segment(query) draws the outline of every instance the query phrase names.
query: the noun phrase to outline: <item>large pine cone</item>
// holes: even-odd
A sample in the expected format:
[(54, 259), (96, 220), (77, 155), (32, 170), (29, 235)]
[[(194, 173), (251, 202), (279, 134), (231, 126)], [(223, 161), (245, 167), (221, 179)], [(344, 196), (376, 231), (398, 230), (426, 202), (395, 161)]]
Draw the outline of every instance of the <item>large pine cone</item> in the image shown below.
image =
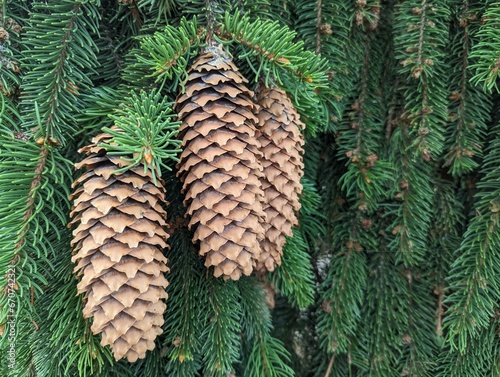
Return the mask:
[(131, 363), (145, 357), (146, 351), (155, 348), (154, 339), (162, 332), (163, 316), (166, 306), (162, 299), (168, 298), (165, 289), (168, 283), (164, 276), (168, 269), (166, 265), (167, 261), (161, 250), (167, 246), (166, 242), (168, 235), (164, 230), (166, 214), (161, 205), (164, 200), (164, 188), (159, 184), (154, 186), (151, 171), (144, 172), (143, 166), (132, 168), (123, 173), (111, 174), (115, 170), (131, 164), (119, 157), (105, 154), (105, 149), (96, 144), (109, 141), (111, 135), (104, 133), (94, 138), (92, 144), (79, 150), (89, 155), (82, 162), (75, 164), (76, 169), (86, 168), (86, 172), (74, 182), (73, 187), (79, 187), (71, 196), (74, 201), (71, 225), (79, 224), (73, 232), (74, 237), (72, 244), (76, 253), (71, 260), (77, 264), (74, 270), (81, 279), (78, 285), (78, 293), (85, 293), (84, 317), (93, 317), (92, 330), (94, 334), (102, 333), (102, 345), (110, 345), (116, 360), (126, 357)]
[(248, 81), (242, 76), (227, 54), (219, 48), (212, 47), (198, 57), (191, 67), (184, 94), (180, 95), (176, 102), (176, 109), (182, 123), (179, 136), (182, 140), (183, 151), (178, 166), (178, 174), (183, 183), (183, 189), (186, 195), (187, 214), (191, 216), (190, 227), (197, 225), (193, 242), (200, 241), (200, 255), (206, 256), (206, 267), (214, 266), (214, 275), (237, 280), (243, 274), (250, 275), (260, 256), (260, 242), (264, 233), (262, 226), (264, 214), (262, 208), (263, 194), (260, 181), (262, 174), (260, 144), (256, 136), (256, 124), (258, 120), (253, 113), (255, 105), (252, 100), (253, 93), (243, 84)]
[(299, 198), (302, 191), (300, 180), (303, 175), (303, 162), (302, 158), (304, 141), (301, 131), (304, 127), (295, 108), (283, 90), (276, 88), (264, 88), (258, 91), (257, 99), (260, 106), (258, 116), (259, 122), (258, 132), (263, 154), (261, 161), (264, 169), (264, 176), (262, 183), (265, 199), (264, 210), (267, 216), (267, 221), (264, 225), (265, 237), (261, 243), (262, 249), (262, 255), (257, 265), (257, 271), (273, 271), (277, 265), (281, 264), (282, 249), (287, 237), (293, 236), (292, 229), (298, 222), (296, 213), (300, 208)]

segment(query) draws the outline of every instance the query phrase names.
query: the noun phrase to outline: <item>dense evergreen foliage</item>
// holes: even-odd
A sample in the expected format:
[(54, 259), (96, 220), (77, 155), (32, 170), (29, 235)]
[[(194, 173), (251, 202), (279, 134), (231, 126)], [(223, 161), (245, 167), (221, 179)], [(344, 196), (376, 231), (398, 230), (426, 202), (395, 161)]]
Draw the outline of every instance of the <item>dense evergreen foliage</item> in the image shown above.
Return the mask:
[[(238, 0), (2, 0), (0, 14), (0, 376), (216, 376), (277, 377), (410, 376), (471, 377), (500, 376), (500, 104), (498, 85), (500, 70), (500, 2), (491, 0)], [(196, 55), (212, 42), (222, 44), (253, 89), (274, 84), (287, 92), (306, 126), (303, 187), (299, 224), (285, 246), (281, 266), (269, 274), (224, 281), (208, 272), (189, 231), (176, 166), (180, 150), (173, 104), (187, 80), (186, 73)], [(76, 151), (104, 130), (115, 137), (108, 153), (130, 157), (129, 162), (160, 172), (167, 192), (170, 249), (163, 250), (169, 266), (164, 332), (156, 340), (156, 348), (136, 363), (114, 360), (111, 353), (91, 331), (92, 318), (84, 319), (71, 259), (70, 194), (75, 176), (73, 165), (84, 157)], [(124, 132), (112, 131), (115, 124)]]

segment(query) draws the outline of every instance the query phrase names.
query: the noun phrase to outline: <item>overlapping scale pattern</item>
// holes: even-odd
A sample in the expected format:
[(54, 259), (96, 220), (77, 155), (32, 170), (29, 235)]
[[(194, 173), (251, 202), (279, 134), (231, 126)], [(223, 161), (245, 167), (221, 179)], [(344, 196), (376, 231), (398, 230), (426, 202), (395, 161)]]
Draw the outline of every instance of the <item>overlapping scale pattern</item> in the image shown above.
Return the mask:
[(264, 224), (265, 238), (261, 241), (262, 253), (257, 265), (257, 271), (272, 271), (281, 263), (282, 249), (287, 237), (293, 236), (292, 229), (298, 222), (297, 213), (300, 208), (299, 198), (302, 192), (301, 180), (304, 166), (302, 157), (304, 141), (301, 131), (305, 126), (300, 120), (297, 112), (287, 95), (283, 90), (276, 88), (262, 88), (257, 95), (257, 100), (260, 107), (258, 114), (259, 123), (258, 132), (258, 137), (263, 155), (261, 159), (264, 175), (262, 179), (262, 186), (265, 198), (264, 205), (267, 220)]
[(164, 201), (164, 189), (160, 182), (155, 186), (150, 171), (145, 172), (142, 166), (132, 168), (122, 173), (112, 174), (115, 170), (131, 164), (120, 157), (107, 155), (104, 148), (96, 144), (109, 142), (111, 135), (104, 133), (94, 138), (92, 144), (81, 149), (88, 156), (74, 167), (87, 169), (73, 184), (75, 190), (71, 196), (74, 204), (71, 212), (72, 220), (69, 226), (75, 226), (72, 243), (74, 250), (72, 260), (76, 265), (74, 271), (81, 280), (78, 285), (78, 294), (85, 294), (84, 317), (93, 317), (92, 330), (94, 334), (102, 333), (102, 346), (110, 345), (116, 360), (126, 357), (131, 363), (146, 356), (146, 351), (155, 348), (154, 340), (162, 332), (163, 316), (166, 306), (163, 300), (167, 298), (165, 290), (168, 284), (164, 274), (168, 272), (167, 261), (162, 251), (169, 236), (164, 229), (166, 214), (161, 205)]
[(176, 99), (176, 110), (182, 122), (179, 135), (183, 149), (178, 166), (178, 175), (182, 181), (190, 227), (196, 227), (193, 242), (200, 242), (200, 255), (205, 256), (205, 266), (214, 266), (214, 275), (237, 280), (242, 274), (250, 275), (260, 257), (260, 242), (263, 238), (265, 217), (263, 210), (263, 194), (260, 181), (262, 174), (260, 143), (256, 133), (257, 118), (254, 113), (253, 93), (244, 85), (247, 81), (240, 73), (227, 54), (219, 48), (210, 47), (195, 60), (190, 70), (184, 93)]

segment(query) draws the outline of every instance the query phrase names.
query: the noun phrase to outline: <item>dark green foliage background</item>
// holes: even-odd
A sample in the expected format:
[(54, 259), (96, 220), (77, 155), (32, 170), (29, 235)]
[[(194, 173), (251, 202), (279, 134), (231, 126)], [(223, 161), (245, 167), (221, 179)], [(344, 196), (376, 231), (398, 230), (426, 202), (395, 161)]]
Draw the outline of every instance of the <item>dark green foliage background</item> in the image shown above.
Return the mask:
[[(0, 376), (185, 376), (304, 377), (385, 376), (500, 377), (500, 147), (498, 76), (500, 67), (500, 1), (457, 0), (226, 0), (70, 0), (24, 1), (0, 0)], [(306, 125), (305, 172), (300, 223), (285, 247), (282, 266), (265, 278), (276, 290), (276, 307), (269, 309), (263, 283), (253, 276), (226, 282), (211, 277), (190, 238), (175, 167), (179, 144), (174, 138), (178, 126), (170, 104), (182, 90), (192, 59), (211, 40), (222, 42), (254, 90), (273, 83), (287, 90)], [(110, 352), (90, 330), (90, 320), (82, 319), (82, 298), (76, 296), (76, 280), (72, 274), (69, 219), (73, 163), (82, 159), (76, 151), (104, 128), (119, 124), (127, 135), (115, 135), (120, 145), (109, 153), (136, 154), (134, 162), (141, 163), (145, 152), (151, 152), (167, 189), (170, 237), (167, 309), (163, 334), (157, 339), (157, 348), (135, 364), (114, 361)], [(10, 347), (16, 348), (14, 369), (7, 358)], [(7, 279), (9, 267), (15, 267), (16, 285)]]

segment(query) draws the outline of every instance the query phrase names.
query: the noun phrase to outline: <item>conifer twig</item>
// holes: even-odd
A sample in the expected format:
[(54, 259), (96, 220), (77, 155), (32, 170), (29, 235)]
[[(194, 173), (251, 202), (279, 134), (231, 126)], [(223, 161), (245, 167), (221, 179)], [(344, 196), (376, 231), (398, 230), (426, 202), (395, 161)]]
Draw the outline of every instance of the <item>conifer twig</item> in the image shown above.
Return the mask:
[(436, 333), (438, 337), (442, 336), (442, 318), (444, 313), (443, 304), (443, 288), (444, 287), (440, 286), (436, 288), (438, 295), (438, 301), (437, 318)]
[(18, 239), (14, 247), (15, 251), (14, 257), (12, 259), (10, 264), (15, 265), (19, 259), (19, 255), (22, 251), (22, 249), (25, 243), (25, 239), (29, 228), (28, 223), (35, 209), (36, 205), (35, 196), (36, 198), (36, 192), (41, 182), (47, 159), (49, 152), (48, 148), (44, 145), (43, 145), (40, 151), (39, 156), (40, 158), (35, 169), (29, 193), (27, 200), (26, 209), (22, 220), (24, 224)]
[(328, 377), (330, 374), (333, 367), (334, 362), (335, 358), (335, 354), (333, 354), (330, 360), (328, 365), (327, 370), (324, 377)]
[(321, 51), (321, 35), (322, 15), (322, 0), (318, 0), (317, 7), (317, 14), (316, 35), (316, 52), (318, 55)]

